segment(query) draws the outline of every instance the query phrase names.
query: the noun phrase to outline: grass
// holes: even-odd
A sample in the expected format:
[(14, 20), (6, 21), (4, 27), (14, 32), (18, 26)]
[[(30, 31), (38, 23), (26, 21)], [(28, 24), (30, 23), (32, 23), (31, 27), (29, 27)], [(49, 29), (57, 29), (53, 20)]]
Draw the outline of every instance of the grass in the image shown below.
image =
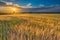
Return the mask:
[[(0, 25), (0, 28), (1, 30), (0, 31), (2, 31), (1, 27), (3, 27), (3, 31), (4, 33), (2, 34), (4, 37), (3, 36), (4, 40), (13, 40), (14, 39), (14, 40), (60, 40), (60, 14), (20, 14), (20, 15), (2, 15), (0, 16), (0, 24), (1, 24), (5, 26), (2, 26)], [(1, 33), (1, 32), (0, 32)], [(2, 36), (1, 37), (2, 37)], [(1, 40), (2, 40), (2, 39)]]

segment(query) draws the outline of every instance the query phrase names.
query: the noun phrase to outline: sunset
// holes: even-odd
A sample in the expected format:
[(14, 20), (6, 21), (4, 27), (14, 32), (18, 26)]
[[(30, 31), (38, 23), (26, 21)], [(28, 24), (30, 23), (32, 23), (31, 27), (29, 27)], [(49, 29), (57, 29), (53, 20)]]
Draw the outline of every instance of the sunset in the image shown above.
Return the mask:
[(0, 40), (60, 40), (60, 0), (0, 0)]

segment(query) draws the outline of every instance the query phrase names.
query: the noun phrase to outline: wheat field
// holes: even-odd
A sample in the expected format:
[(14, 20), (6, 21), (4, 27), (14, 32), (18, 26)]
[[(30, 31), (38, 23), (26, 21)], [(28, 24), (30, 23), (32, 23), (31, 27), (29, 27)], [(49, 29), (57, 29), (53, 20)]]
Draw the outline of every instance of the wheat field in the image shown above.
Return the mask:
[(0, 18), (0, 40), (60, 40), (60, 14), (22, 14), (18, 15), (1, 15)]

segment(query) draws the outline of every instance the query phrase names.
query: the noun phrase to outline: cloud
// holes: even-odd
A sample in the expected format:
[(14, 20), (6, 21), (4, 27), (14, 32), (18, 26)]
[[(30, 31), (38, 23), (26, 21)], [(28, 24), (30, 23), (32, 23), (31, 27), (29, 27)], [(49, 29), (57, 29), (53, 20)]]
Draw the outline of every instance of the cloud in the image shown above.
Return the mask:
[(13, 5), (13, 3), (11, 2), (6, 2), (6, 5)]
[(13, 3), (11, 2), (0, 1), (0, 5), (2, 5), (2, 4), (7, 6), (8, 5), (13, 5)]
[(0, 1), (0, 6), (5, 6), (6, 4), (4, 1)]
[(20, 6), (20, 7), (25, 8), (33, 8), (32, 3), (28, 3), (28, 4), (24, 6)]
[(29, 3), (25, 6), (31, 6), (32, 4), (33, 3)]
[(40, 5), (40, 6), (36, 8), (33, 8), (29, 9), (31, 8), (24, 9), (24, 12), (60, 12), (60, 6), (58, 5), (49, 5), (51, 6)]
[(32, 4), (30, 3), (26, 4), (28, 5), (23, 6), (17, 5), (19, 4), (14, 4), (13, 2), (9, 2), (1, 1), (2, 3), (6, 3), (3, 5), (8, 6), (14, 6), (24, 8), (32, 8)]
[(57, 5), (49, 7), (48, 7), (42, 10), (38, 9), (37, 11), (34, 12), (60, 12), (60, 6), (55, 6)]
[(22, 8), (34, 8), (31, 6), (19, 6)]
[(60, 6), (59, 4), (54, 4), (56, 5), (51, 5), (48, 7), (55, 7)]
[[(12, 6), (20, 7), (23, 8), (27, 8), (22, 10), (25, 10), (25, 13), (27, 9), (27, 11), (38, 12), (49, 12), (56, 11), (56, 10), (60, 11), (60, 6), (57, 4), (48, 6), (48, 7), (43, 4), (40, 4), (39, 7), (36, 7), (32, 6), (32, 3), (28, 3), (27, 5), (23, 6), (21, 6), (17, 4), (15, 4), (11, 2), (4, 2), (3, 0), (2, 4), (0, 3), (2, 5), (3, 4), (7, 6), (11, 5)], [(30, 8), (31, 8), (31, 9), (30, 10)], [(35, 8), (36, 8), (36, 9), (35, 10)]]
[(26, 6), (26, 8), (32, 8), (32, 3), (28, 3)]
[(10, 6), (21, 7), (17, 4), (13, 4), (15, 3), (11, 2), (0, 1), (0, 6)]

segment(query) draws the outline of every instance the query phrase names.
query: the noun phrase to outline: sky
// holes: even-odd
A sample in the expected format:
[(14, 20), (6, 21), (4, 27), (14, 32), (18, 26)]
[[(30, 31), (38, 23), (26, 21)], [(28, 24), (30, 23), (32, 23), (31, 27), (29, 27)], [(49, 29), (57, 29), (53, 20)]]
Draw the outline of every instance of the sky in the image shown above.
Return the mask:
[(60, 0), (3, 0), (1, 1), (12, 2), (18, 4), (22, 6), (31, 6), (35, 7), (44, 6), (53, 6), (57, 5), (60, 6)]
[[(23, 10), (23, 12), (60, 12), (60, 0), (0, 0), (0, 1), (2, 1), (7, 4), (6, 5), (14, 5), (24, 9), (22, 9)], [(0, 5), (3, 5), (0, 3)], [(5, 4), (4, 4), (5, 5)]]

